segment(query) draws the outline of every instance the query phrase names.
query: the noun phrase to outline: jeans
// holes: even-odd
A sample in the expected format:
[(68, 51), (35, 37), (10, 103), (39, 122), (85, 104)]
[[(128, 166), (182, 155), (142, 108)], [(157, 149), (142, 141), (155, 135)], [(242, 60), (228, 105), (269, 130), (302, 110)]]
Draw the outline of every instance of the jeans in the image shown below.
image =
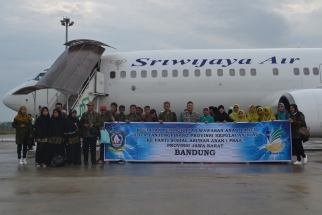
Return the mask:
[(23, 158), (26, 158), (27, 150), (27, 145), (28, 147), (27, 142), (28, 142), (26, 137), (23, 141), (23, 144), (17, 144), (17, 149), (18, 159), (21, 159), (21, 150), (23, 150)]

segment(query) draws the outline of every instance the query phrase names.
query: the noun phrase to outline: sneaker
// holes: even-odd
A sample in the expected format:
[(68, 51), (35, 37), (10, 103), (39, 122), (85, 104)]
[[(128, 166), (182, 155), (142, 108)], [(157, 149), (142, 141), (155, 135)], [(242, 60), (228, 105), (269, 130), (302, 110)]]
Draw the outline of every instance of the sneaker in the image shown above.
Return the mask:
[(292, 164), (297, 165), (299, 165), (303, 163), (301, 161), (297, 161)]
[(40, 167), (40, 164), (36, 163), (36, 166), (39, 167)]
[(19, 158), (19, 164), (22, 165), (24, 164), (23, 161), (22, 157), (20, 160)]
[(27, 164), (27, 159), (25, 158), (23, 158), (23, 164)]
[(43, 162), (42, 167), (46, 167), (46, 163), (45, 165)]
[(305, 158), (303, 158), (303, 163), (306, 164), (307, 162), (307, 156), (308, 158), (307, 154)]

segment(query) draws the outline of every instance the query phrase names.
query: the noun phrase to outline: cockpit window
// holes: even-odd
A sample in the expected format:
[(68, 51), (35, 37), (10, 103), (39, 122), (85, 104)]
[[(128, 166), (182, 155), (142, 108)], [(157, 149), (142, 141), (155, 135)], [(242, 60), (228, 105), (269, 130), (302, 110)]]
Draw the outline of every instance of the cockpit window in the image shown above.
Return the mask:
[(46, 73), (41, 73), (37, 75), (33, 80), (35, 80), (39, 81), (45, 74)]

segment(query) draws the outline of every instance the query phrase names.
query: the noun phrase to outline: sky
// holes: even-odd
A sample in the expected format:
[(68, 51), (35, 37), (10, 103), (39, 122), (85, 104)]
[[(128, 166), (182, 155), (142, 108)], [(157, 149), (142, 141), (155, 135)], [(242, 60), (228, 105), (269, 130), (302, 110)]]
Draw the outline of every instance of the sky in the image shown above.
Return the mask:
[[(60, 25), (60, 21), (65, 15), (76, 23), (69, 29), (69, 40), (78, 39), (90, 39), (97, 40), (117, 48), (117, 50), (106, 49), (105, 53), (150, 50), (219, 49), (268, 48), (322, 48), (322, 0), (224, 0), (116, 0), (102, 0), (82, 1), (70, 0), (66, 1), (28, 0), (0, 0), (0, 19), (1, 23), (0, 40), (0, 100), (11, 89), (34, 77), (40, 72), (49, 67), (65, 49), (65, 27)], [(0, 101), (0, 121), (11, 121), (16, 113), (5, 106)]]

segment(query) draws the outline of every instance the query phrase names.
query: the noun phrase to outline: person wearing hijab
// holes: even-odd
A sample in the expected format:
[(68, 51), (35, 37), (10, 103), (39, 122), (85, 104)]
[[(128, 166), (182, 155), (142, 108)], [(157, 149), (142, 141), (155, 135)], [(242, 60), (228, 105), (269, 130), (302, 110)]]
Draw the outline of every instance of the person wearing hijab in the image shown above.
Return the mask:
[(268, 106), (264, 108), (264, 114), (263, 121), (267, 121), (276, 120), (274, 113), (271, 107)]
[(247, 117), (244, 111), (243, 110), (239, 110), (238, 112), (238, 116), (235, 121), (236, 122), (249, 122)]
[(52, 158), (56, 155), (61, 155), (64, 159), (65, 157), (65, 148), (63, 142), (64, 142), (65, 120), (63, 116), (61, 111), (58, 109), (54, 109), (53, 112), (50, 122), (49, 131), (49, 135), (47, 151), (47, 165), (50, 165)]
[(233, 107), (233, 109), (232, 113), (228, 116), (230, 117), (232, 121), (236, 121), (236, 120), (238, 117), (239, 109), (240, 109), (238, 104), (234, 104)]
[[(27, 114), (27, 110), (25, 106), (21, 106), (18, 111), (18, 114), (16, 115), (12, 124), (12, 127), (16, 129), (16, 139), (17, 151), (19, 162), (19, 164), (27, 164), (27, 160), (26, 158), (28, 142), (32, 137), (32, 122), (31, 124), (32, 118)], [(21, 149), (23, 152), (23, 157), (21, 157)]]
[(279, 103), (278, 106), (278, 112), (275, 116), (277, 120), (287, 120), (291, 117), (290, 116), (289, 112), (285, 109), (285, 105), (283, 103)]
[(228, 115), (230, 115), (231, 114), (233, 110), (233, 106), (230, 106), (228, 110)]
[(258, 117), (257, 111), (255, 105), (250, 105), (249, 110), (248, 108), (248, 113), (247, 117), (249, 122), (258, 122), (259, 115)]
[(218, 106), (218, 111), (215, 116), (215, 121), (218, 123), (222, 123), (231, 122), (231, 120), (228, 114), (226, 113), (223, 105), (219, 105), (221, 106)]
[(65, 135), (67, 138), (67, 145), (68, 143), (67, 150), (67, 163), (70, 165), (81, 165), (81, 151), (80, 136), (82, 132), (80, 129), (82, 128), (81, 124), (79, 120), (76, 116), (77, 116), (77, 112), (74, 108), (69, 111), (69, 114), (66, 119), (65, 128)]
[(292, 143), (295, 150), (295, 153), (297, 157), (297, 161), (292, 164), (298, 165), (303, 163), (301, 161), (301, 157), (303, 158), (303, 162), (304, 164), (307, 163), (307, 156), (304, 152), (303, 144), (302, 143), (302, 139), (300, 135), (299, 136), (299, 131), (300, 127), (306, 127), (305, 117), (303, 113), (299, 111), (297, 105), (295, 104), (291, 104), (290, 106), (291, 118), (289, 118), (290, 123), (291, 123)]
[(199, 118), (198, 122), (204, 122), (206, 124), (210, 123), (214, 123), (214, 118), (210, 115), (209, 114), (209, 109), (210, 108), (206, 107), (203, 109), (203, 113), (204, 115)]
[(34, 137), (36, 140), (37, 144), (35, 160), (37, 167), (46, 167), (46, 163), (48, 163), (46, 157), (46, 153), (48, 142), (49, 132), (50, 120), (50, 116), (49, 111), (47, 107), (43, 107), (41, 113), (36, 120), (35, 125)]
[(257, 107), (258, 122), (262, 122), (265, 121), (264, 118), (265, 114), (264, 113), (264, 108), (260, 106)]

